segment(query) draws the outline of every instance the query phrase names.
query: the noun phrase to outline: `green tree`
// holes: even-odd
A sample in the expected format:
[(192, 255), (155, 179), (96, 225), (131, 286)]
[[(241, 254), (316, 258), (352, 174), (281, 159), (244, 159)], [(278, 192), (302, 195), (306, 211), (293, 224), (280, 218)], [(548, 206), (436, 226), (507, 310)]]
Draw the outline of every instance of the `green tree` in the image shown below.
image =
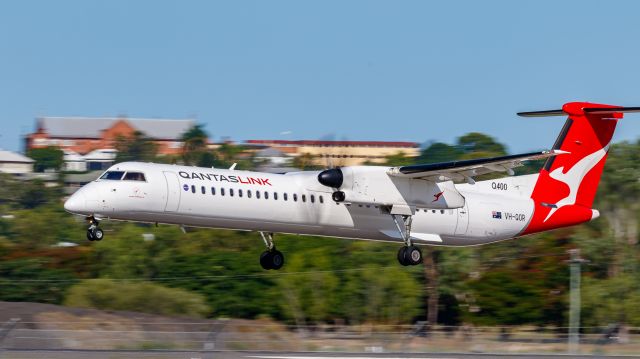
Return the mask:
[(5, 301), (22, 301), (60, 304), (67, 288), (76, 281), (69, 271), (65, 269), (54, 269), (48, 268), (47, 258), (23, 258), (25, 259), (4, 260), (0, 261), (0, 300)]
[(392, 155), (386, 156), (384, 165), (391, 166), (402, 166), (414, 164), (415, 160), (415, 158), (406, 156), (403, 152), (398, 152)]
[(64, 152), (60, 148), (53, 146), (42, 148), (36, 148), (28, 150), (27, 156), (35, 160), (34, 167), (35, 172), (43, 172), (49, 169), (59, 171), (64, 163)]
[[(210, 160), (210, 156), (204, 159), (202, 158), (204, 153), (209, 152), (207, 148), (208, 140), (208, 135), (199, 123), (185, 132), (181, 137), (182, 143), (183, 141), (182, 156), (183, 160), (186, 165), (204, 165), (204, 162)], [(213, 163), (209, 164), (213, 166)]]
[(130, 161), (140, 161), (151, 162), (156, 158), (157, 152), (157, 146), (155, 142), (140, 131), (135, 131), (130, 137), (120, 136), (116, 139), (115, 147), (118, 152), (115, 159), (116, 163)]
[(506, 147), (502, 144), (498, 142), (492, 137), (482, 133), (472, 132), (458, 138), (457, 143), (457, 147), (464, 152), (465, 159), (470, 158), (475, 158), (499, 156), (505, 155), (507, 154)]
[(455, 161), (461, 157), (464, 153), (458, 147), (439, 142), (432, 143), (422, 151), (420, 155), (417, 159), (417, 163), (435, 163)]
[(165, 287), (156, 283), (116, 281), (108, 279), (92, 279), (83, 281), (70, 288), (64, 302), (68, 306), (92, 308), (107, 310), (121, 310), (141, 312), (164, 315), (183, 315), (195, 317), (201, 317), (210, 313), (210, 309), (201, 295), (181, 289)]

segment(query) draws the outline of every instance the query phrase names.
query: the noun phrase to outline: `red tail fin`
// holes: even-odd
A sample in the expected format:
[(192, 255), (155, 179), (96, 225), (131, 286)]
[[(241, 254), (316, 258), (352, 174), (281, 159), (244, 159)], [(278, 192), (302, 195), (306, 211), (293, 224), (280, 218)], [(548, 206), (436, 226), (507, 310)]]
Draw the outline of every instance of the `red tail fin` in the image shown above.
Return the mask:
[(527, 234), (577, 224), (591, 220), (597, 212), (591, 209), (606, 159), (608, 150), (618, 119), (623, 118), (623, 112), (638, 112), (640, 108), (627, 108), (582, 102), (566, 103), (561, 110), (521, 113), (520, 116), (549, 116), (565, 114), (569, 116), (553, 148), (562, 154), (548, 159), (540, 173), (532, 194), (535, 207), (532, 219), (523, 234)]

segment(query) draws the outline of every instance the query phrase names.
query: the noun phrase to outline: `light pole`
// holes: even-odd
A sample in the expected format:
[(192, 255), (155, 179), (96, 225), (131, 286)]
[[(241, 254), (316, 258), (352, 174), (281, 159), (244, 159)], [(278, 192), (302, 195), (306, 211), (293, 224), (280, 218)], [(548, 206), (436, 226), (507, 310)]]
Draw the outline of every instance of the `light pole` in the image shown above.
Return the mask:
[(580, 296), (581, 276), (581, 264), (586, 262), (588, 262), (580, 257), (580, 249), (572, 249), (568, 251), (571, 257), (569, 261), (570, 265), (570, 299), (569, 322), (568, 351), (569, 354), (577, 354), (579, 346), (580, 337), (580, 318), (581, 300)]

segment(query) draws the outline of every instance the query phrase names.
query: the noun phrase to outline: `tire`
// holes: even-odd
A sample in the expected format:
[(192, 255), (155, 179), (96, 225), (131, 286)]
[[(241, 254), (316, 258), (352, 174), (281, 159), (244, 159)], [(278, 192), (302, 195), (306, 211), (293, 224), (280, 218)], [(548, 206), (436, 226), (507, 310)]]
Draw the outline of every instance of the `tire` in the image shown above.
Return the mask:
[(261, 265), (263, 269), (268, 270), (272, 269), (271, 263), (271, 259), (272, 253), (269, 251), (264, 251), (260, 256), (260, 265)]
[(270, 261), (271, 269), (277, 270), (281, 268), (284, 264), (284, 256), (281, 251), (275, 250), (271, 252), (271, 256)]
[(397, 257), (399, 263), (403, 266), (407, 266), (408, 264), (408, 263), (405, 258), (406, 258), (406, 254), (405, 253), (407, 248), (405, 245), (398, 250)]
[(86, 235), (87, 239), (90, 241), (95, 241), (95, 237), (92, 230), (90, 229), (88, 229)]
[(405, 254), (405, 261), (410, 265), (417, 265), (421, 263), (422, 261), (422, 254), (419, 248), (414, 246), (409, 246), (411, 247), (406, 247)]
[(104, 235), (103, 230), (99, 228), (95, 228), (93, 232), (94, 240), (96, 241), (100, 241), (103, 239)]

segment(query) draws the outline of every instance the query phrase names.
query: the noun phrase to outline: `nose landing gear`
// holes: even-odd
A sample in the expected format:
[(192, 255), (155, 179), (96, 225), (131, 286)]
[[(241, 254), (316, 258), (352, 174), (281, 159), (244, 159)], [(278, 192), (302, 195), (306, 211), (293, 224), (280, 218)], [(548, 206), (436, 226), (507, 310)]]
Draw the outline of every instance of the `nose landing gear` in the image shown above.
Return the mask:
[(99, 241), (103, 239), (104, 235), (103, 230), (99, 228), (99, 222), (92, 216), (90, 216), (86, 218), (89, 224), (87, 231), (87, 239), (90, 241)]

